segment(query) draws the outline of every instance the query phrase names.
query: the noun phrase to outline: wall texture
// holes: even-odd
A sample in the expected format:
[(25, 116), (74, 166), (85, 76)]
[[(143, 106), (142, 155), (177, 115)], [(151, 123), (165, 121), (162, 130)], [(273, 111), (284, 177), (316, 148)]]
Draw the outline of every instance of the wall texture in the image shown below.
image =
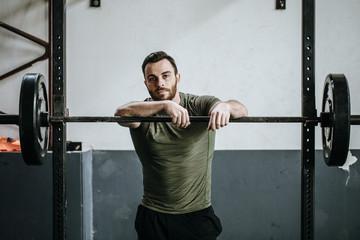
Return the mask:
[[(301, 114), (301, 1), (288, 1), (285, 11), (275, 10), (275, 0), (211, 0), (183, 0), (179, 1), (157, 0), (152, 1), (142, 0), (102, 1), (102, 8), (89, 8), (89, 0), (67, 0), (67, 105), (71, 115), (113, 115), (116, 107), (130, 101), (145, 99), (148, 95), (144, 85), (140, 66), (145, 56), (152, 51), (164, 50), (175, 57), (181, 74), (181, 82), (179, 86), (182, 91), (197, 94), (211, 94), (223, 99), (236, 99), (248, 106), (250, 116), (297, 116)], [(360, 88), (359, 76), (360, 50), (357, 45), (360, 40), (360, 2), (356, 0), (316, 0), (316, 33), (315, 46), (317, 107), (320, 112), (323, 82), (329, 72), (345, 73), (351, 87), (352, 113), (360, 114), (360, 95), (356, 94)], [(300, 126), (291, 124), (274, 125), (258, 124), (237, 124), (218, 133), (217, 148), (230, 150), (235, 149), (300, 149)], [(47, 40), (47, 0), (2, 0), (0, 12), (0, 20)], [(81, 142), (95, 149), (114, 150), (133, 150), (128, 131), (113, 124), (68, 124), (68, 139)], [(43, 49), (0, 28), (0, 72), (4, 72), (42, 54)], [(35, 65), (31, 68), (0, 82), (0, 111), (17, 114), (21, 79), (26, 72), (40, 72), (47, 76), (47, 61)], [(17, 138), (17, 128), (13, 126), (0, 126), (0, 136)], [(360, 148), (360, 128), (352, 128), (351, 148)], [(318, 127), (316, 146), (321, 149), (320, 131)]]

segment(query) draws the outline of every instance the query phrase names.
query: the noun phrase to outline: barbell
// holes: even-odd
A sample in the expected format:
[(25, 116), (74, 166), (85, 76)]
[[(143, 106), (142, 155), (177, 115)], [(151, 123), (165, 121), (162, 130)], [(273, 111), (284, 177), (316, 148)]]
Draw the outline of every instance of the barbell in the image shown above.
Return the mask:
[[(44, 76), (38, 73), (28, 73), (23, 78), (20, 91), (19, 110), (19, 115), (10, 115), (6, 114), (0, 115), (0, 124), (17, 124), (19, 127), (19, 132), (22, 155), (26, 164), (31, 165), (42, 165), (48, 150), (49, 140), (49, 128), (51, 123), (56, 122), (122, 122), (172, 122), (171, 117), (122, 117), (116, 116), (112, 117), (88, 116), (50, 116), (48, 112), (48, 103), (47, 94)], [(346, 77), (342, 74), (329, 74), (325, 79), (322, 103), (322, 111), (319, 117), (309, 118), (311, 117), (244, 117), (236, 119), (229, 119), (233, 123), (297, 123), (318, 125), (320, 123), (322, 130), (323, 154), (325, 162), (328, 166), (342, 166), (345, 162), (348, 154), (350, 134), (350, 125), (360, 125), (360, 115), (350, 115), (350, 97), (348, 83)], [(190, 116), (190, 122), (208, 122), (210, 118), (209, 116)]]

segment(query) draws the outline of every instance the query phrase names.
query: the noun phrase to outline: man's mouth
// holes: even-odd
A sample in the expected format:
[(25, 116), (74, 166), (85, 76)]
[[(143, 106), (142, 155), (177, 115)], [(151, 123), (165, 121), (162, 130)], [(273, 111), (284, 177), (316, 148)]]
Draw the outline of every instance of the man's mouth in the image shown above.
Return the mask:
[(167, 92), (169, 91), (166, 89), (160, 89), (155, 91), (158, 93), (161, 94)]

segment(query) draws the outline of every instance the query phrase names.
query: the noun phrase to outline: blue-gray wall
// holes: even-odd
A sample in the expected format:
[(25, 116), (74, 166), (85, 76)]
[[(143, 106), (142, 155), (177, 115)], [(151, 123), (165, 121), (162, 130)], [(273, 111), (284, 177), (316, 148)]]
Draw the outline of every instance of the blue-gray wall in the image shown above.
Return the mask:
[[(269, 150), (271, 151), (216, 151), (214, 155), (212, 197), (215, 211), (222, 221), (223, 232), (219, 240), (236, 239), (300, 239), (300, 219), (301, 215), (300, 202), (301, 190), (300, 186), (301, 152), (296, 150), (292, 151)], [(95, 151), (93, 157), (94, 229), (94, 239), (137, 239), (133, 224), (135, 217), (137, 206), (141, 200), (142, 186), (141, 166), (134, 151)], [(360, 163), (351, 166), (349, 179), (347, 184), (348, 173), (338, 168), (328, 168), (323, 161), (321, 151), (316, 151), (315, 202), (315, 239), (360, 239)], [(359, 158), (360, 151), (351, 151)]]
[[(48, 154), (44, 165), (40, 166), (29, 166), (25, 165), (20, 153), (0, 153), (0, 240), (49, 240), (53, 238), (52, 231), (53, 222), (52, 215), (52, 154)], [(67, 193), (67, 239), (80, 240), (84, 239), (91, 240), (92, 236), (93, 219), (92, 214), (92, 170), (91, 166), (92, 158), (92, 151), (86, 152), (67, 154), (66, 171)]]
[[(213, 164), (213, 206), (223, 225), (223, 232), (218, 240), (239, 239), (300, 239), (300, 184), (301, 152), (297, 150), (280, 150), (258, 151), (253, 150), (237, 151), (224, 150), (215, 152)], [(137, 207), (141, 200), (142, 190), (141, 166), (134, 151), (96, 151), (68, 154), (66, 174), (67, 178), (68, 214), (68, 239), (110, 240), (114, 239), (135, 240), (136, 234), (133, 225)], [(51, 154), (42, 167), (26, 166), (23, 162), (19, 153), (0, 153), (0, 239), (33, 240), (52, 239), (52, 174)], [(350, 174), (342, 169), (326, 166), (323, 161), (321, 151), (316, 151), (315, 192), (315, 239), (326, 240), (333, 239), (360, 240), (360, 166), (359, 161), (350, 167)], [(359, 159), (360, 149), (352, 152)]]

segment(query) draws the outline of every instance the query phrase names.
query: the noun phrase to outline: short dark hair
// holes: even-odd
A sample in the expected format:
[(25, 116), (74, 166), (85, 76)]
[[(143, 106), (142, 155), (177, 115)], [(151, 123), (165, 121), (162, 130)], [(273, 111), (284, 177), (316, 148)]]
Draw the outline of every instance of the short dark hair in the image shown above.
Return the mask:
[(144, 59), (142, 66), (142, 70), (145, 77), (145, 68), (148, 63), (154, 63), (164, 59), (166, 59), (170, 62), (174, 69), (175, 74), (178, 74), (178, 72), (176, 64), (174, 59), (166, 53), (163, 51), (159, 51), (151, 53)]

